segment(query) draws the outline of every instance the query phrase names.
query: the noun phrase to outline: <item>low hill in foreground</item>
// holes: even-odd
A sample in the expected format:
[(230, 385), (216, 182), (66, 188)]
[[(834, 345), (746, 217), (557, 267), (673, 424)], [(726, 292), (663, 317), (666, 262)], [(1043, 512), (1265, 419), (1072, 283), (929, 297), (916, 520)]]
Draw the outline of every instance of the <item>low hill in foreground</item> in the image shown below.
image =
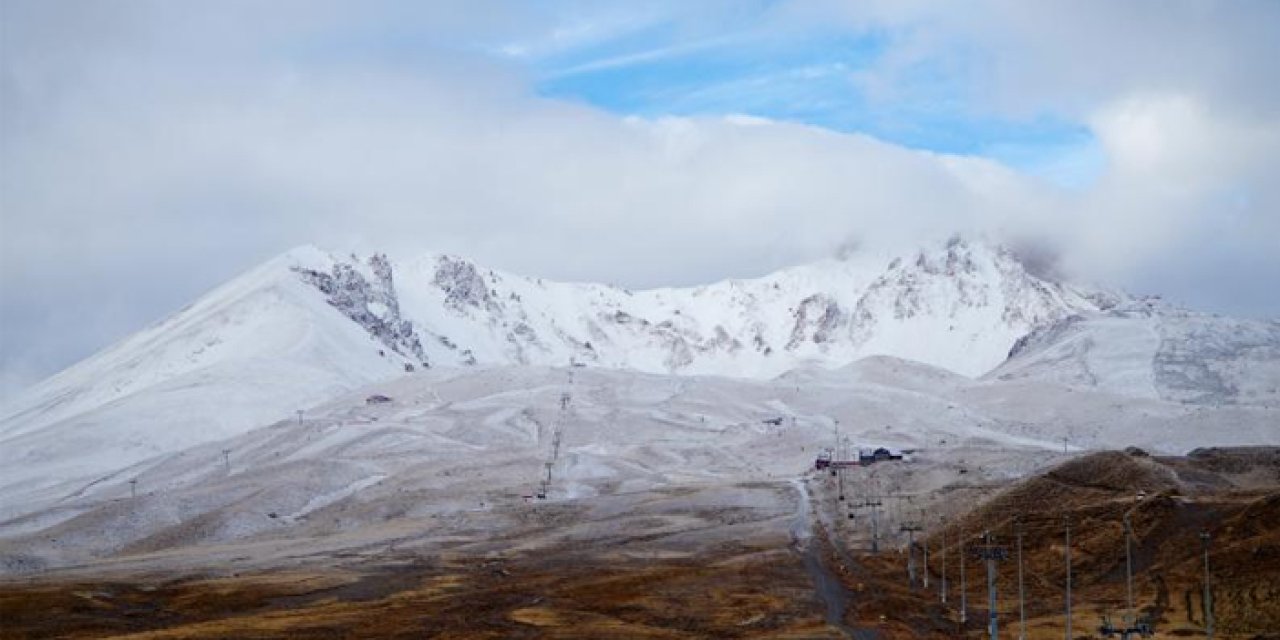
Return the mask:
[[(930, 588), (907, 589), (904, 550), (870, 555), (856, 528), (840, 525), (836, 538), (855, 548), (847, 580), (862, 585), (867, 596), (849, 612), (850, 619), (873, 620), (885, 616), (884, 627), (910, 637), (986, 637), (987, 599), (985, 565), (978, 555), (988, 531), (994, 544), (1008, 552), (1007, 560), (996, 563), (1001, 632), (1015, 635), (1019, 624), (1017, 532), (1021, 527), (1027, 638), (1062, 638), (1066, 584), (1066, 524), (1071, 523), (1073, 637), (1094, 638), (1105, 616), (1120, 626), (1126, 610), (1125, 514), (1130, 520), (1134, 607), (1137, 620), (1152, 623), (1159, 637), (1199, 637), (1204, 633), (1205, 613), (1203, 597), (1204, 561), (1201, 532), (1209, 533), (1210, 584), (1218, 638), (1276, 638), (1280, 625), (1280, 447), (1199, 448), (1183, 457), (1152, 457), (1139, 450), (1099, 452), (1075, 458), (1000, 491), (976, 508), (947, 519), (945, 526), (926, 516), (926, 533), (914, 559), (920, 564), (922, 547), (930, 548)], [(968, 623), (964, 632), (959, 624), (961, 554), (966, 554)], [(948, 578), (949, 604), (940, 604), (944, 556)]]

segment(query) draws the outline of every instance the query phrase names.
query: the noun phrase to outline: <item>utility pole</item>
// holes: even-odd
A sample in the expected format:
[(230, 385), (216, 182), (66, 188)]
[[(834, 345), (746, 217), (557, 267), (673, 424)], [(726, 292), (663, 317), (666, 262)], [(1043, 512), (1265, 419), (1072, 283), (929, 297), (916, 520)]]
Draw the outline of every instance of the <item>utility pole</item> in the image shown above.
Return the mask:
[(940, 602), (945, 605), (947, 601), (947, 540), (946, 533), (947, 535), (946, 519), (942, 518), (940, 523), (942, 534), (942, 565), (940, 589)]
[(979, 554), (986, 562), (988, 594), (988, 629), (991, 640), (998, 640), (998, 623), (996, 577), (996, 560), (1007, 560), (1007, 550), (994, 544), (994, 540), (988, 530), (984, 534), (984, 543), (979, 549)]
[(229, 474), (231, 469), (229, 461), (229, 453), (232, 451), (228, 448), (224, 448), (222, 451), (224, 458), (224, 462), (226, 470)]
[(872, 554), (878, 554), (878, 548), (879, 537), (878, 526), (878, 508), (882, 503), (880, 496), (869, 496), (866, 502), (867, 506), (871, 507), (872, 513), (871, 521), (872, 531), (871, 550)]
[(960, 621), (963, 628), (967, 621), (967, 593), (966, 570), (966, 559), (967, 551), (965, 547), (966, 538), (962, 529), (960, 537), (960, 556), (961, 586)]
[(1023, 531), (1021, 522), (1015, 518), (1017, 545), (1018, 579), (1019, 607), (1019, 640), (1026, 640), (1025, 627), (1026, 629), (1025, 602), (1025, 598), (1023, 574), (1023, 566), (1022, 547)]
[(923, 558), (923, 588), (928, 591), (929, 588), (929, 567), (927, 538), (922, 538)]
[(1065, 613), (1065, 640), (1072, 640), (1072, 576), (1071, 553), (1071, 525), (1069, 517), (1064, 517), (1065, 537), (1065, 552), (1066, 558), (1065, 562), (1066, 574)]
[[(844, 502), (845, 498), (842, 468), (833, 465), (833, 468), (837, 477), (838, 489), (838, 501)], [(845, 459), (842, 456), (838, 447), (835, 456), (835, 460), (838, 461)]]
[(1210, 582), (1209, 555), (1210, 539), (1210, 535), (1206, 530), (1198, 534), (1202, 543), (1204, 568), (1203, 603), (1205, 619), (1205, 625), (1206, 637), (1210, 639), (1214, 638), (1214, 618), (1211, 587)]
[(301, 425), (303, 422), (303, 417), (304, 411), (301, 409), (297, 409), (296, 412), (298, 424)]
[(1126, 608), (1125, 627), (1130, 628), (1134, 626), (1132, 581), (1131, 535), (1131, 530), (1130, 515), (1127, 511), (1123, 517), (1125, 541), (1126, 565)]
[(129, 480), (131, 488), (131, 498), (136, 498), (136, 488), (137, 480), (138, 479), (134, 478)]
[(916, 582), (916, 574), (914, 560), (914, 533), (923, 529), (917, 522), (912, 522), (908, 521), (903, 523), (900, 527), (899, 531), (908, 533), (909, 538), (907, 551), (908, 567), (908, 580), (909, 588), (914, 589)]

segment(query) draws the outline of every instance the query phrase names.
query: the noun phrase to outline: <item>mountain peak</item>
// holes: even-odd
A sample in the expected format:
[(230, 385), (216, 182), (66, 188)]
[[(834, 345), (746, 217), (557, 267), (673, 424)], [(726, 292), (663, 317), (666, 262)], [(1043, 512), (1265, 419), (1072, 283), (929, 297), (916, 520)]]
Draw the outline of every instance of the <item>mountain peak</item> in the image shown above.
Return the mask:
[[(449, 366), (489, 363), (563, 364), (570, 361), (662, 372), (773, 376), (806, 361), (834, 368), (868, 355), (904, 356), (973, 376), (999, 364), (1014, 340), (1036, 326), (1074, 313), (1099, 309), (1084, 290), (1030, 275), (1010, 250), (957, 235), (941, 243), (900, 255), (851, 248), (841, 258), (800, 265), (755, 279), (733, 279), (695, 287), (628, 291), (600, 284), (557, 282), (505, 274), (449, 254), (426, 254), (402, 265), (382, 258), (383, 280), (395, 283), (395, 304), (370, 289), (357, 298), (379, 306), (351, 309), (352, 296), (330, 303), (383, 339), (387, 331), (368, 319), (393, 306), (422, 345), (422, 361)], [(355, 256), (332, 267), (355, 274), (368, 269)], [(311, 275), (310, 282), (329, 297), (335, 285)]]
[[(1105, 318), (1131, 323), (1162, 314), (1128, 298), (1036, 275), (1010, 249), (959, 237), (898, 254), (865, 249), (751, 279), (722, 281), (696, 287), (630, 291), (600, 284), (558, 282), (500, 272), (455, 255), (428, 253), (406, 262), (382, 255), (333, 254), (308, 246), (296, 248), (221, 286), (170, 317), (55, 376), (8, 403), (0, 417), (0, 439), (22, 445), (22, 466), (54, 459), (71, 466), (66, 477), (104, 472), (164, 451), (224, 437), (276, 421), (347, 390), (429, 368), (487, 365), (583, 365), (648, 372), (770, 379), (790, 370), (834, 370), (862, 361), (845, 373), (866, 379), (977, 377), (1001, 364), (1021, 337), (1040, 331), (1026, 354), (1041, 354), (1029, 366), (1003, 368), (1000, 374), (1040, 376), (1057, 362), (1046, 327), (1071, 327), (1070, 318)], [(1280, 340), (1273, 327), (1253, 327), (1248, 341), (1225, 341), (1211, 365), (1180, 364), (1184, 344), (1201, 331), (1189, 323), (1184, 340), (1163, 351), (1154, 379), (1180, 398), (1198, 398), (1196, 390), (1238, 384), (1220, 370), (1236, 361), (1261, 368)], [(1241, 387), (1232, 397), (1250, 398), (1267, 390)], [(1081, 372), (1101, 370), (1085, 357)], [(12, 487), (27, 477), (15, 470)], [(1089, 340), (1064, 342), (1068, 350)]]

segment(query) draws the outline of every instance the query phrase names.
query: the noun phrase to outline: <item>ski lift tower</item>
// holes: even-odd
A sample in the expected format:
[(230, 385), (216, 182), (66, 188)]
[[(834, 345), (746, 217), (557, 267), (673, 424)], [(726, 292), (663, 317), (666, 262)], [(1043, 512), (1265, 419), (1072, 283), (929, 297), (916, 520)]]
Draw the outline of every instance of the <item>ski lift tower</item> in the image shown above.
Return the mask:
[(924, 530), (920, 522), (913, 520), (903, 521), (899, 528), (899, 532), (906, 532), (908, 535), (907, 556), (908, 578), (908, 584), (910, 589), (914, 589), (916, 585), (916, 573), (914, 551), (915, 544), (914, 539), (915, 533)]
[(991, 640), (999, 640), (998, 628), (996, 576), (995, 562), (1007, 560), (1008, 554), (1006, 548), (996, 545), (993, 537), (989, 531), (984, 533), (983, 544), (975, 548), (975, 554), (980, 558), (986, 561), (988, 590), (988, 628)]
[(879, 508), (883, 503), (879, 495), (868, 495), (864, 502), (864, 506), (871, 508), (871, 529), (872, 533), (871, 540), (871, 554), (877, 554), (879, 550), (879, 521), (878, 514)]
[[(1103, 622), (1099, 629), (1099, 634), (1105, 637), (1113, 637), (1118, 635), (1124, 640), (1136, 637), (1148, 638), (1154, 635), (1154, 628), (1149, 622), (1136, 620), (1134, 613), (1132, 576), (1132, 543), (1133, 533), (1131, 520), (1130, 520), (1132, 509), (1125, 512), (1122, 518), (1124, 528), (1126, 567), (1126, 613), (1121, 627), (1115, 627), (1107, 617), (1103, 617)], [(1142, 499), (1140, 494), (1138, 501)]]
[(1110, 619), (1104, 616), (1103, 621), (1098, 630), (1099, 634), (1104, 637), (1111, 638), (1118, 635), (1122, 640), (1129, 640), (1134, 637), (1149, 638), (1154, 636), (1154, 629), (1148, 622), (1137, 622), (1119, 627), (1115, 627), (1110, 621)]

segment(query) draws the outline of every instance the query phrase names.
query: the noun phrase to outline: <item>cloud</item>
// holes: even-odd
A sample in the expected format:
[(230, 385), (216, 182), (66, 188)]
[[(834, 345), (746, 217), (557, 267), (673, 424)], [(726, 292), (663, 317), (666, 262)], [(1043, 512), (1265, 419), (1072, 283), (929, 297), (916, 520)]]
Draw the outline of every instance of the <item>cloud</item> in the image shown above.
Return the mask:
[[(1280, 298), (1248, 274), (1275, 274), (1276, 188), (1267, 177), (1279, 150), (1269, 88), (1248, 86), (1249, 71), (1215, 80), (1225, 54), (1198, 63), (1184, 85), (1157, 69), (1154, 55), (1114, 70), (1124, 81), (1081, 73), (1063, 76), (1066, 88), (1028, 76), (1038, 67), (1057, 74), (1074, 35), (1054, 36), (1050, 19), (1018, 13), (992, 23), (894, 2), (849, 23), (897, 33), (877, 80), (890, 97), (905, 70), (960, 46), (990, 45), (964, 59), (992, 72), (958, 71), (975, 96), (974, 111), (1061, 111), (1091, 130), (1106, 164), (1091, 188), (1066, 192), (987, 158), (938, 154), (796, 123), (721, 115), (637, 118), (535, 95), (537, 75), (523, 60), (601, 46), (610, 36), (674, 19), (682, 43), (717, 37), (707, 13), (682, 18), (677, 5), (635, 18), (532, 10), (526, 5), (384, 3), (364, 11), (339, 3), (249, 4), (6, 4), (0, 74), (3, 141), (0, 145), (0, 377), (11, 390), (55, 370), (181, 306), (215, 284), (292, 245), (311, 242), (337, 248), (454, 251), (504, 269), (557, 278), (603, 280), (631, 286), (692, 283), (756, 274), (828, 254), (851, 237), (867, 245), (909, 244), (960, 230), (1050, 239), (1066, 263), (1104, 279), (1160, 288), (1231, 311), (1276, 313)], [(794, 30), (843, 12), (784, 3), (765, 10), (760, 20)], [(1210, 52), (1209, 39), (1230, 51), (1231, 35), (1211, 30), (1196, 50)], [(1165, 38), (1199, 32), (1162, 16)], [(1096, 58), (1122, 45), (1107, 38), (1084, 63), (1106, 69)], [(1216, 16), (1222, 28), (1238, 26), (1239, 17)], [(1005, 59), (1024, 46), (1027, 60)], [(499, 53), (519, 45), (524, 56)]]
[(1123, 2), (1050, 0), (1029, 3), (1012, 0), (984, 0), (962, 4), (883, 0), (857, 3), (831, 2), (794, 3), (795, 10), (809, 20), (837, 17), (854, 29), (884, 31), (894, 45), (867, 73), (865, 79), (889, 93), (901, 88), (918, 66), (949, 65), (968, 91), (964, 98), (978, 108), (1028, 114), (1048, 110), (1086, 116), (1101, 104), (1131, 93), (1181, 93), (1213, 98), (1234, 109), (1275, 114), (1280, 107), (1280, 88), (1275, 81), (1272, 61), (1280, 57), (1280, 5), (1264, 0), (1209, 2), (1192, 0)]
[(922, 92), (937, 91), (932, 79), (941, 67), (952, 99), (974, 114), (1015, 118), (1056, 117), (1080, 123), (1093, 136), (1044, 168), (1070, 182), (1083, 171), (1091, 177), (1085, 188), (1076, 187), (1053, 216), (1035, 221), (1066, 250), (1064, 257), (1078, 269), (1100, 278), (1169, 293), (1185, 302), (1229, 312), (1259, 315), (1280, 313), (1280, 296), (1275, 287), (1280, 251), (1280, 191), (1272, 177), (1280, 151), (1280, 88), (1273, 61), (1280, 58), (1280, 4), (1263, 1), (1229, 2), (1024, 2), (997, 0), (960, 4), (886, 1), (862, 3), (805, 3), (792, 9), (810, 20), (836, 16), (854, 29), (883, 31), (890, 43), (885, 54), (853, 77), (873, 99), (908, 101)]
[[(1079, 223), (1072, 238), (1078, 262), (1089, 260), (1095, 274), (1123, 274), (1134, 282), (1194, 304), (1220, 310), (1274, 314), (1280, 311), (1280, 299), (1274, 286), (1280, 271), (1280, 214), (1280, 191), (1273, 177), (1273, 164), (1280, 155), (1280, 120), (1237, 118), (1216, 111), (1197, 97), (1174, 94), (1135, 94), (1100, 107), (1090, 121), (1110, 165), (1097, 187), (1084, 194), (1076, 208)], [(1226, 289), (1235, 293), (1228, 299), (1220, 294)]]

